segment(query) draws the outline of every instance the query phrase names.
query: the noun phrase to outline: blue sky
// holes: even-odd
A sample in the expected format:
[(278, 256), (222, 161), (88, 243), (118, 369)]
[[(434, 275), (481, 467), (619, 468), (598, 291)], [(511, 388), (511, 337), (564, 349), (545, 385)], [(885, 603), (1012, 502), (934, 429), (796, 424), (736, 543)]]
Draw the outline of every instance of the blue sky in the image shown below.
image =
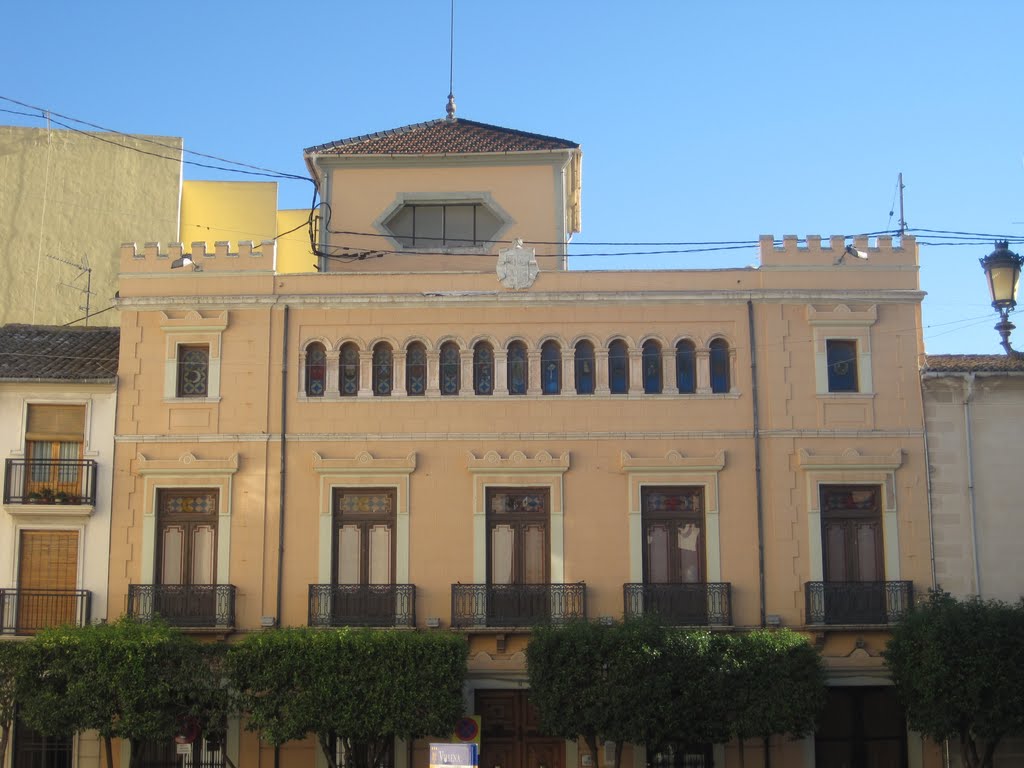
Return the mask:
[[(637, 250), (587, 246), (591, 242), (751, 241), (761, 234), (851, 234), (897, 228), (898, 210), (891, 218), (898, 172), (904, 173), (907, 224), (916, 229), (986, 234), (948, 242), (920, 232), (927, 352), (1000, 352), (979, 258), (992, 250), (992, 235), (1005, 235), (1024, 249), (1024, 100), (1021, 95), (1023, 57), (1012, 33), (1024, 27), (1024, 3), (1006, 0), (971, 4), (941, 0), (892, 2), (606, 2), (602, 0), (518, 0), (504, 3), (456, 0), (455, 91), (460, 117), (576, 140), (584, 149), (583, 228), (573, 252)], [(0, 95), (121, 131), (185, 137), (186, 148), (303, 175), (303, 147), (443, 116), (448, 87), (450, 0), (345, 1), (301, 6), (255, 0), (169, 4), (14, 0), (4, 11), (6, 29), (0, 49)], [(757, 261), (754, 249), (693, 254), (574, 258), (574, 268), (693, 268), (743, 266)], [(284, 181), (280, 186), (281, 207), (304, 207), (311, 201), (309, 183)], [(0, 111), (0, 123), (40, 125), (39, 119)], [(222, 178), (202, 169), (189, 169), (188, 178)]]

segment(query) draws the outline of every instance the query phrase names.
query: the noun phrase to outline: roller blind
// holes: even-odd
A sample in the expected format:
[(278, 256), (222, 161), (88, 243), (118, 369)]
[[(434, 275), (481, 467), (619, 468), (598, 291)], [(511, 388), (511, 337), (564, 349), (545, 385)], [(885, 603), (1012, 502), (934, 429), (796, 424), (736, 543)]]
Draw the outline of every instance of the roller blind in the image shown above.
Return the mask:
[(84, 440), (85, 405), (29, 404), (26, 439), (30, 441), (75, 441), (80, 442)]

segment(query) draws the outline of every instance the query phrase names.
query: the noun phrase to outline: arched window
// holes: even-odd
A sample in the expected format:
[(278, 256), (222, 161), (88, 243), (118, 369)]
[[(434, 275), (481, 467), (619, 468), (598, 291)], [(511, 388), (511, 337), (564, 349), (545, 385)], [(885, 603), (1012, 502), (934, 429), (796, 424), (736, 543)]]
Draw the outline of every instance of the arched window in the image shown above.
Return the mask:
[(694, 344), (687, 340), (682, 340), (676, 344), (676, 379), (678, 392), (682, 394), (690, 394), (696, 391), (695, 351)]
[(719, 338), (713, 340), (710, 344), (710, 359), (711, 389), (713, 393), (728, 393), (730, 389), (730, 356), (728, 343), (723, 339)]
[(556, 395), (561, 393), (561, 350), (557, 341), (549, 340), (542, 345), (541, 354), (541, 365), (542, 391), (544, 395)]
[(595, 390), (595, 357), (593, 343), (584, 340), (577, 343), (575, 350), (575, 381), (577, 394), (593, 394)]
[(414, 342), (407, 347), (405, 372), (406, 378), (406, 395), (411, 396), (424, 396), (426, 388), (427, 368), (427, 359), (425, 347), (421, 342)]
[(662, 361), (660, 344), (654, 340), (649, 340), (643, 343), (642, 352), (643, 385), (645, 394), (660, 394), (662, 390)]
[(318, 342), (307, 345), (305, 359), (305, 394), (309, 397), (321, 397), (325, 395), (326, 379), (326, 354), (324, 345)]
[(629, 362), (628, 349), (625, 341), (620, 339), (612, 342), (609, 346), (609, 387), (612, 394), (627, 394), (629, 387)]
[(460, 352), (457, 344), (451, 340), (441, 345), (440, 356), (440, 374), (441, 394), (445, 396), (459, 395), (460, 385)]
[(492, 395), (494, 387), (494, 356), (492, 347), (489, 343), (482, 341), (474, 345), (473, 356), (473, 378), (474, 394), (479, 395)]
[(393, 355), (391, 345), (385, 342), (380, 342), (375, 346), (373, 354), (372, 384), (374, 396), (390, 396), (393, 386)]
[(528, 359), (526, 345), (520, 341), (515, 341), (509, 344), (507, 352), (507, 387), (510, 395), (527, 395), (528, 383)]
[(340, 394), (344, 396), (356, 396), (359, 390), (360, 374), (360, 366), (359, 349), (355, 343), (350, 342), (343, 345), (340, 352), (340, 374), (339, 378)]

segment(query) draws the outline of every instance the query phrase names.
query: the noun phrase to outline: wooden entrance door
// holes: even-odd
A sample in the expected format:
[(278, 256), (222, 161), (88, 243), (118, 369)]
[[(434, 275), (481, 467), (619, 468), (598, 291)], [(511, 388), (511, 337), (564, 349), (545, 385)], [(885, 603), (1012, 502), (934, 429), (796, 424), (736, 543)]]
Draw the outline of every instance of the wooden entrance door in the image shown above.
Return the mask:
[(536, 712), (528, 700), (528, 691), (510, 690), (477, 690), (476, 695), (476, 711), (481, 717), (481, 743), (480, 768), (563, 768), (565, 761), (565, 740), (542, 736)]
[(881, 511), (881, 488), (877, 486), (821, 486), (822, 544), (824, 567), (826, 622), (831, 623), (862, 624), (883, 624), (887, 616)]
[(76, 622), (76, 592), (78, 573), (78, 532), (63, 530), (25, 530), (20, 533), (19, 551), (17, 633), (31, 633), (43, 628)]

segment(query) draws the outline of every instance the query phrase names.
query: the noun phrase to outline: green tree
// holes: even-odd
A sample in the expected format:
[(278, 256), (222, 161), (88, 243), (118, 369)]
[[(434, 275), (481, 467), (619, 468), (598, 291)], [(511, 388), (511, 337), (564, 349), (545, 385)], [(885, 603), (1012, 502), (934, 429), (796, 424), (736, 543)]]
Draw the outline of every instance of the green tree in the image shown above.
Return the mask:
[(16, 686), (24, 664), (24, 644), (17, 642), (0, 642), (0, 765), (5, 764), (6, 749), (9, 742), (15, 714), (16, 696)]
[(624, 743), (643, 743), (659, 739), (668, 728), (664, 720), (669, 708), (672, 680), (660, 672), (664, 665), (667, 642), (665, 629), (655, 623), (642, 621), (609, 624), (574, 621), (563, 624), (542, 626), (535, 629), (527, 649), (527, 663), (530, 686), (530, 699), (537, 711), (542, 730), (549, 735), (569, 739), (583, 739), (598, 765), (598, 744), (608, 740), (615, 744), (615, 768), (619, 766)]
[(314, 733), (331, 768), (337, 768), (335, 738), (342, 740), (347, 768), (379, 768), (391, 740), (450, 734), (463, 710), (462, 689), (469, 647), (461, 636), (357, 629), (321, 630), (291, 627), (251, 635), (228, 651), (228, 677), (240, 697), (240, 707), (249, 714), (247, 729), (259, 732), (264, 741), (276, 746)]
[(814, 731), (816, 719), (824, 705), (826, 692), (824, 671), (819, 653), (800, 634), (788, 629), (761, 629), (730, 637), (727, 642), (726, 657), (728, 698), (732, 702), (729, 720), (732, 733), (739, 741), (740, 764), (745, 765), (744, 740), (760, 736), (768, 747), (772, 734), (785, 734), (795, 738), (802, 737)]
[(96, 730), (104, 741), (108, 768), (113, 768), (112, 739), (123, 739), (131, 744), (130, 768), (138, 766), (144, 742), (172, 739), (183, 717), (209, 715), (210, 701), (203, 698), (212, 688), (206, 654), (198, 643), (160, 622), (138, 622), (125, 618), (114, 623), (79, 627), (63, 627), (44, 630), (26, 644), (26, 669), (18, 688), (19, 713), (33, 728), (49, 735), (69, 735), (84, 730)]
[(927, 601), (915, 607), (895, 628), (884, 655), (910, 726), (938, 742), (953, 738), (959, 739), (963, 764), (971, 768), (991, 768), (996, 749), (1004, 735), (1024, 735), (1024, 604), (1009, 605), (1001, 602), (976, 598), (958, 600), (943, 592), (932, 592)]

